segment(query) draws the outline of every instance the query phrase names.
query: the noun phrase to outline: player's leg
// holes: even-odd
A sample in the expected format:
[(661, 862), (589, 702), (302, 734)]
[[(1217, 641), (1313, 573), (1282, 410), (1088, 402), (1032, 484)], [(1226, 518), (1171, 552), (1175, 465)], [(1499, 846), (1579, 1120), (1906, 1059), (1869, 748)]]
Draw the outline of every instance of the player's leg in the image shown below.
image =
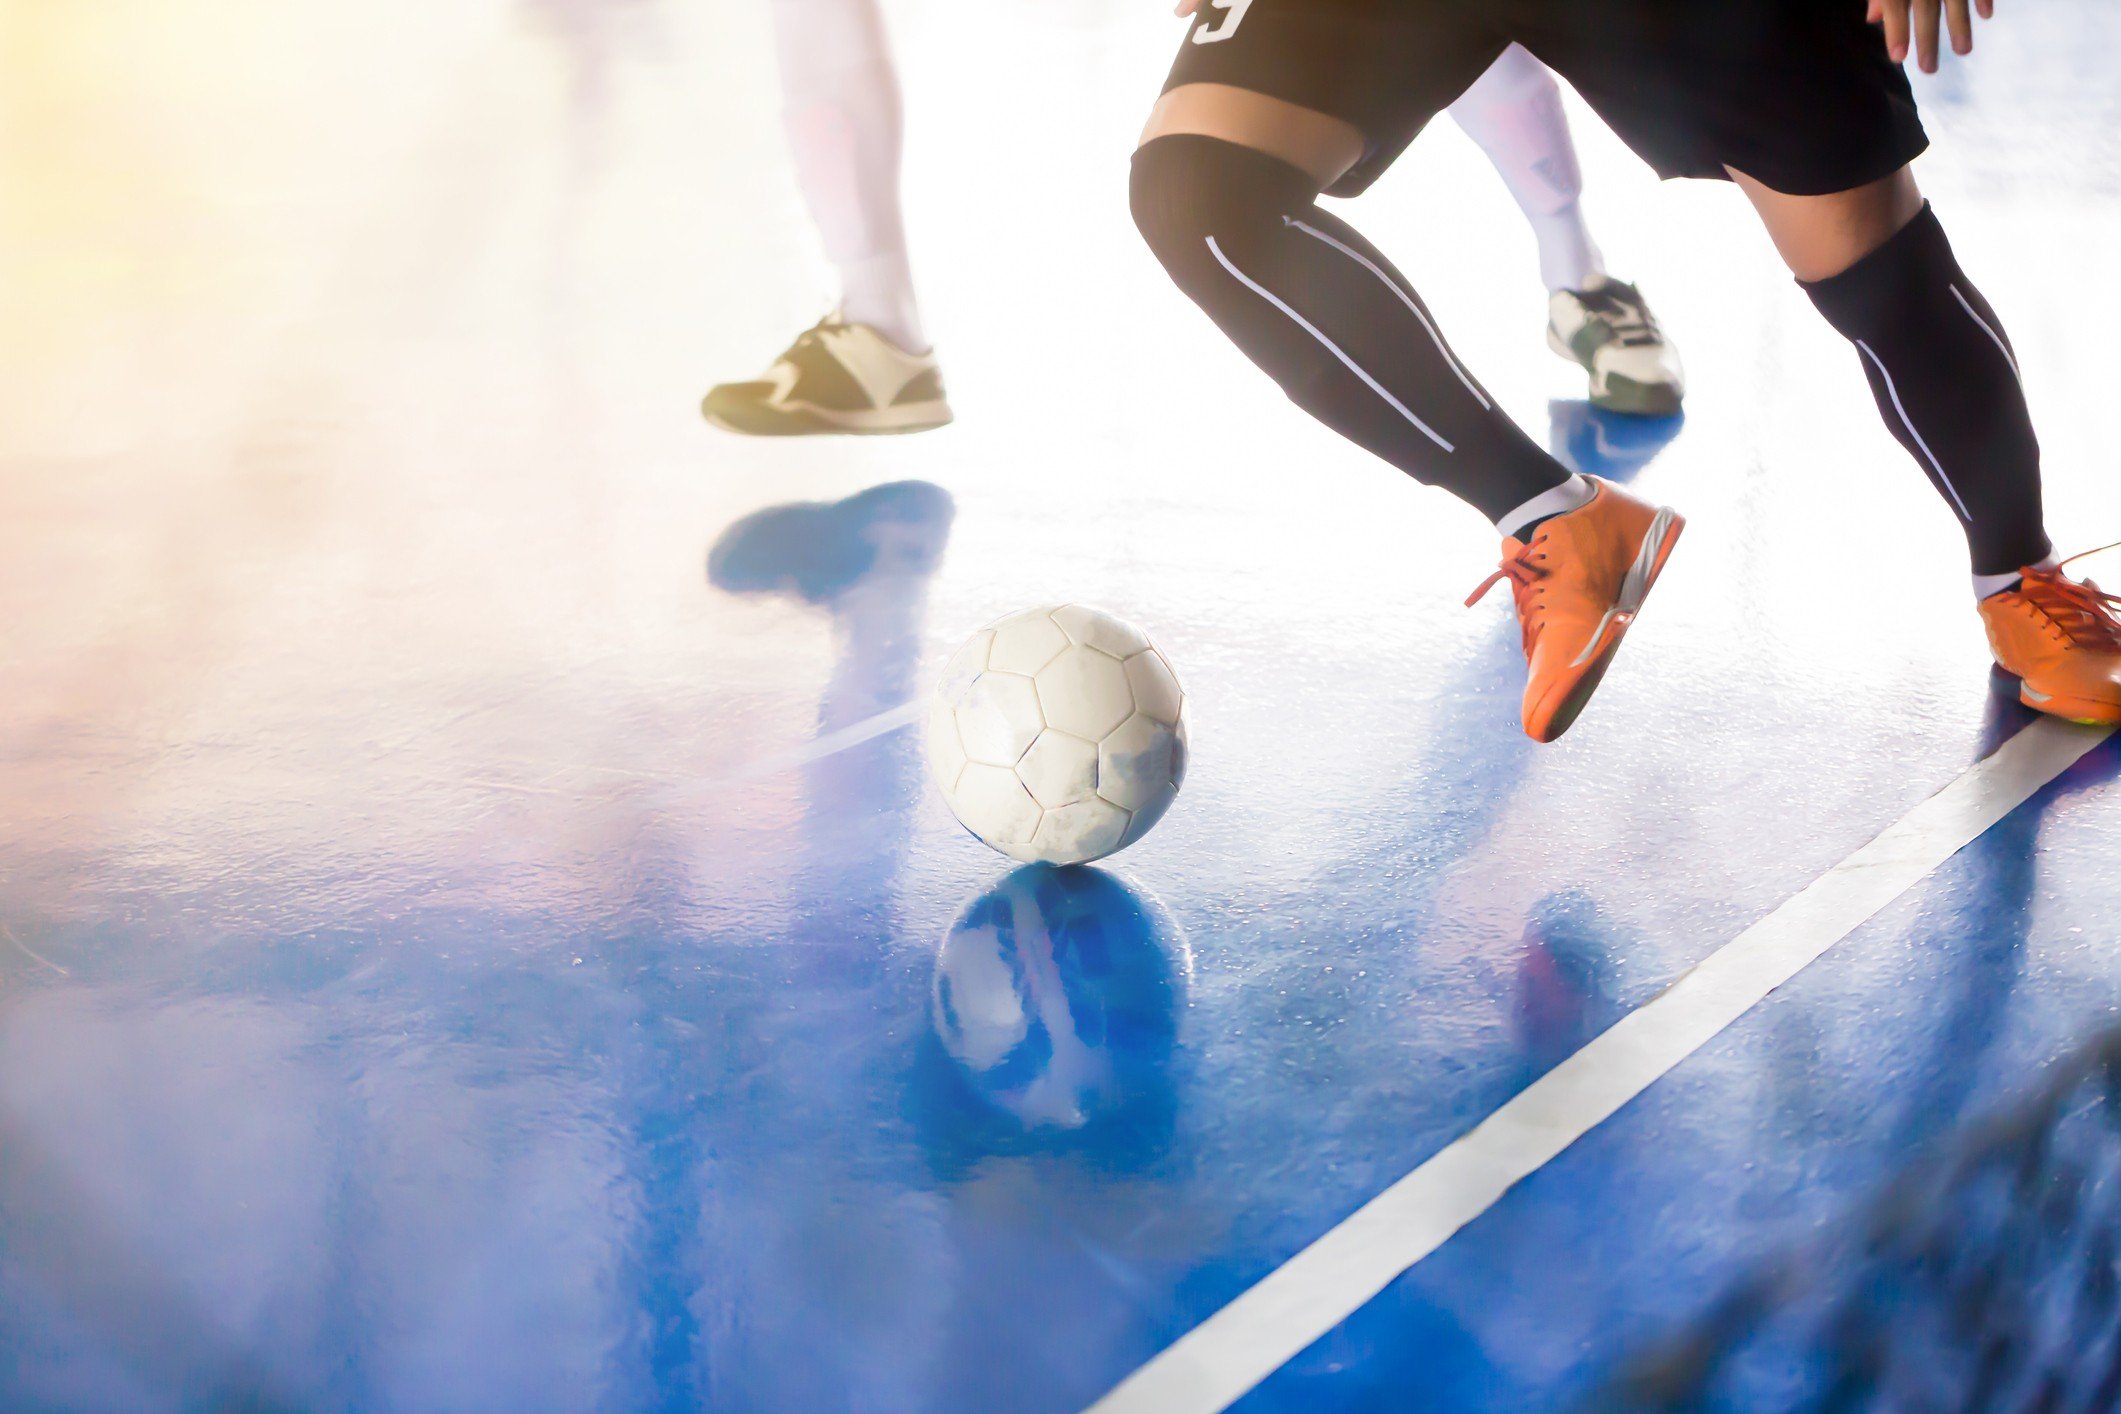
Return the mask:
[(1268, 95), (1220, 85), (1194, 84), (1169, 90), (1160, 98), (1133, 159), (1131, 202), (1138, 229), (1175, 281), (1303, 410), (1417, 479), (1450, 491), (1509, 532), (1518, 509), (1571, 485), (1569, 473), (1504, 414), (1451, 351), (1429, 310), (1389, 259), (1349, 225), (1316, 203), (1322, 188), (1338, 180), (1366, 147), (1359, 133), (1343, 120)]
[(804, 200), (840, 279), (840, 313), (847, 322), (866, 324), (909, 353), (929, 348), (913, 286), (900, 200), (902, 109), (900, 93), (878, 0), (772, 0), (771, 8), (782, 87), (786, 136)]
[(1844, 192), (1812, 196), (1780, 194), (1740, 172), (1734, 174), (1799, 283), (1829, 323), (1852, 343), (1887, 426), (1949, 505), (1967, 537), (1977, 588), (1999, 588), (2023, 566), (2044, 562), (2051, 550), (2043, 520), (2039, 450), (2013, 352), (2000, 319), (1959, 264), (1937, 216), (1921, 198), (1911, 172), (1904, 168), (1876, 182)]
[(1549, 70), (1520, 45), (1513, 44), (1450, 106), (1450, 116), (1482, 148), (1523, 212), (1537, 239), (1541, 276), (1550, 291), (1582, 290), (1604, 281), (1608, 271), (1582, 211), (1582, 176), (1557, 83)]
[(1549, 342), (1556, 352), (1581, 364), (1591, 376), (1590, 401), (1613, 411), (1665, 415), (1676, 412), (1685, 390), (1680, 363), (1637, 287), (1610, 277), (1582, 210), (1582, 178), (1559, 87), (1549, 69), (1514, 43), (1450, 106), (1451, 116), (1488, 156), (1527, 219), (1537, 242), (1541, 275), (1550, 295)]
[(1843, 192), (1817, 196), (1788, 196), (1734, 171), (1792, 272), (1825, 318), (1854, 345), (1884, 422), (1950, 506), (1968, 540), (1974, 588), (1998, 663), (2020, 677), (2027, 704), (2082, 720), (2121, 721), (2121, 630), (2108, 599), (2060, 573), (2044, 524), (2039, 448), (2012, 347), (2002, 321), (1958, 263), (1941, 223), (1905, 168), (1877, 182)]
[[(1325, 0), (1250, 0), (1199, 22), (1135, 154), (1131, 197), (1138, 226), (1175, 281), (1300, 407), (1419, 480), (1448, 489), (1492, 519), (1506, 536), (1507, 568), (1523, 619), (1531, 672), (1524, 705), (1527, 732), (1545, 741), (1565, 730), (1589, 696), (1679, 533), (1679, 518), (1568, 471), (1516, 427), (1460, 363), (1417, 294), (1381, 251), (1315, 201), (1324, 186), (1358, 190), (1500, 47), (1461, 41), (1457, 68), (1388, 70), (1368, 89), (1345, 82), (1368, 35), (1331, 28), (1359, 22), (1362, 7)], [(1420, 51), (1433, 60), (1450, 53), (1448, 33)], [(1244, 29), (1218, 40), (1219, 23)]]
[(840, 282), (839, 308), (798, 340), (762, 379), (714, 388), (704, 406), (709, 419), (734, 430), (758, 433), (919, 431), (951, 420), (915, 296), (900, 205), (901, 103), (878, 0), (773, 0), (772, 10), (783, 92), (783, 121), (800, 188)]
[(1927, 146), (1907, 79), (1859, 7), (1817, 0), (1729, 0), (1716, 7), (1664, 7), (1627, 0), (1569, 6), (1498, 0), (1509, 8), (1512, 33), (1567, 77), (1624, 139), (1666, 176), (1738, 175), (1779, 249), (1823, 314), (1851, 343), (1888, 426), (1935, 486), (1967, 536), (1981, 609), (1998, 662), (2023, 680), (2027, 704), (2071, 717), (2121, 722), (2121, 628), (2109, 599), (2061, 574), (2052, 562), (2042, 517), (2038, 451), (2014, 355), (2002, 324), (1961, 268), (1937, 218), (1922, 201), (1906, 166)]

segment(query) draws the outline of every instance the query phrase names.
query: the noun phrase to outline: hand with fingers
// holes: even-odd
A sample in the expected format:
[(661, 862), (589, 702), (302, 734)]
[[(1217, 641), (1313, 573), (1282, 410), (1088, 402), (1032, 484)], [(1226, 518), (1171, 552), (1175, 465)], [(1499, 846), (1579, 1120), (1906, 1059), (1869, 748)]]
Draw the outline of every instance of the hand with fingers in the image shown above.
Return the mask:
[(1972, 13), (1985, 20), (1993, 17), (1994, 0), (1970, 0), (1957, 0), (1868, 0), (1867, 18), (1871, 23), (1882, 25), (1890, 57), (1898, 64), (1909, 57), (1911, 39), (1918, 66), (1925, 73), (1937, 72), (1940, 25), (1948, 32), (1953, 53), (1967, 55), (1972, 49)]

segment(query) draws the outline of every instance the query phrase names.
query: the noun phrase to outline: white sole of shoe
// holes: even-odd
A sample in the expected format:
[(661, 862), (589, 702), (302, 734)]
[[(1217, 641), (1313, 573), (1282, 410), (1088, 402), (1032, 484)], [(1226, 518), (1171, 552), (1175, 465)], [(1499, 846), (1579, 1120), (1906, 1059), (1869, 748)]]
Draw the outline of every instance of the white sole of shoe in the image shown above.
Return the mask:
[(1623, 376), (1615, 377), (1593, 366), (1585, 366), (1550, 324), (1546, 340), (1553, 353), (1588, 372), (1590, 380), (1589, 402), (1605, 410), (1640, 416), (1669, 416), (1678, 413), (1684, 397), (1683, 385), (1675, 381), (1645, 382)]
[(847, 432), (891, 432), (924, 430), (950, 423), (955, 417), (946, 401), (930, 401), (855, 412), (841, 412), (805, 404), (792, 404), (824, 424)]
[(744, 435), (886, 435), (912, 433), (938, 428), (954, 421), (954, 415), (946, 402), (930, 401), (857, 412), (838, 411), (798, 402), (779, 405), (770, 416), (748, 424), (725, 418), (703, 405), (702, 412), (709, 424)]

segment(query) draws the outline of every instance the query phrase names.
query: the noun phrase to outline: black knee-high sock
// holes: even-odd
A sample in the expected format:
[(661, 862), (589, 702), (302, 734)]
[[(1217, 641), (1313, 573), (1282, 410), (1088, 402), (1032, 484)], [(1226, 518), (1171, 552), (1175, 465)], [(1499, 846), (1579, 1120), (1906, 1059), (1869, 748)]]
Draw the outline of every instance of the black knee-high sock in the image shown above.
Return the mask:
[(1137, 225), (1173, 278), (1300, 407), (1415, 478), (1451, 491), (1495, 520), (1566, 481), (1570, 473), (1514, 425), (1456, 359), (1408, 282), (1362, 236), (1315, 204), (1318, 187), (1304, 172), (1256, 151), (1208, 137), (1175, 134), (1146, 143), (1133, 158), (1132, 205)]
[(2043, 524), (2039, 452), (2012, 350), (1999, 318), (1960, 268), (1938, 219), (1926, 203), (1918, 216), (1882, 246), (1839, 275), (1801, 285), (1831, 325), (1854, 343), (1888, 428), (1924, 470), (1963, 525), (1977, 575), (2005, 574), (2040, 561), (2052, 551)]

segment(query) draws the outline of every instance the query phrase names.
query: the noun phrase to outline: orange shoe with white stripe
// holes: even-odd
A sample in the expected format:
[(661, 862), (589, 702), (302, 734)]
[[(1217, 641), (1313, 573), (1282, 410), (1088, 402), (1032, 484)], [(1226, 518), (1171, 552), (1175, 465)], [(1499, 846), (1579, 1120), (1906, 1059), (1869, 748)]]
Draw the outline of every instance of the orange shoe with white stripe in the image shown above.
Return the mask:
[(1535, 741), (1552, 742), (1569, 728), (1594, 692), (1684, 528), (1684, 518), (1669, 508), (1653, 507), (1609, 483), (1590, 477), (1593, 497), (1578, 509), (1542, 521), (1527, 542), (1505, 538), (1502, 566), (1467, 599), (1470, 607), (1498, 583), (1509, 580), (1521, 626), (1529, 675), (1523, 701), (1523, 728)]
[(1997, 664), (2020, 680), (2020, 700), (2036, 710), (2086, 724), (2121, 724), (2121, 620), (2115, 616), (2121, 597), (2103, 592), (2092, 582), (2073, 580), (2062, 572), (2080, 554), (2052, 569), (2025, 568), (2019, 587), (1983, 598), (1978, 605)]

